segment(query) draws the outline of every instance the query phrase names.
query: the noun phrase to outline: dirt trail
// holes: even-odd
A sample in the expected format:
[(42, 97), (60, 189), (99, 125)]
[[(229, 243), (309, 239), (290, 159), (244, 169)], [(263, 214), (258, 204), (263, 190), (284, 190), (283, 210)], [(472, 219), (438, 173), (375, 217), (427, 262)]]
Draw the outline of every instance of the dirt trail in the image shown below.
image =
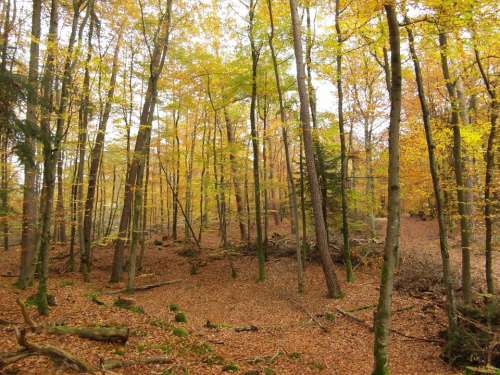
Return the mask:
[[(324, 299), (325, 287), (320, 265), (310, 263), (306, 269), (306, 294), (298, 296), (295, 289), (295, 262), (289, 258), (270, 259), (266, 265), (268, 277), (264, 283), (257, 283), (257, 262), (255, 258), (243, 256), (233, 259), (238, 278), (231, 278), (227, 258), (214, 259), (215, 251), (205, 251), (203, 258), (208, 260), (196, 275), (191, 275), (190, 259), (175, 254), (183, 245), (169, 242), (166, 246), (152, 246), (147, 250), (145, 268), (137, 283), (144, 284), (157, 280), (182, 278), (183, 282), (135, 294), (133, 298), (144, 308), (145, 314), (136, 314), (112, 306), (113, 296), (100, 296), (107, 306), (98, 306), (90, 301), (89, 294), (107, 288), (111, 248), (95, 249), (97, 268), (92, 273), (92, 283), (84, 284), (78, 274), (52, 275), (50, 286), (59, 303), (52, 309), (48, 321), (71, 324), (97, 324), (122, 323), (133, 327), (135, 333), (124, 347), (61, 336), (42, 337), (52, 343), (74, 352), (94, 363), (99, 362), (99, 357), (128, 359), (168, 352), (174, 363), (170, 365), (135, 366), (116, 372), (127, 374), (161, 374), (170, 366), (176, 365), (186, 367), (190, 374), (220, 374), (224, 364), (235, 363), (241, 368), (240, 372), (270, 369), (276, 374), (326, 374), (353, 375), (370, 373), (372, 362), (372, 332), (362, 325), (335, 313), (337, 307), (347, 310), (370, 306), (353, 314), (371, 323), (378, 296), (378, 269), (361, 268), (356, 272), (354, 285), (346, 285), (344, 270), (337, 269), (346, 296), (339, 300)], [(393, 374), (460, 374), (439, 359), (439, 344), (412, 340), (392, 334), (391, 363)], [(426, 306), (425, 301), (394, 292), (394, 312), (393, 327), (408, 335), (435, 339), (445, 323), (444, 313), (438, 308)], [(435, 245), (437, 234), (433, 223), (406, 218), (402, 222), (402, 253), (420, 251), (425, 256), (439, 250)], [(12, 278), (0, 277), (0, 319), (21, 321), (15, 301), (18, 296), (25, 298), (34, 291), (19, 292), (11, 287)], [(59, 368), (45, 358), (32, 356), (11, 367), (19, 369), (19, 374), (52, 374), (74, 373), (63, 366)], [(0, 326), (0, 351), (14, 350), (15, 342), (11, 326)], [(0, 259), (0, 268), (5, 272), (16, 272), (20, 252), (16, 248), (11, 256)], [(167, 305), (175, 303), (187, 315), (187, 324), (176, 324)], [(187, 339), (171, 336), (172, 325), (185, 326), (191, 333)], [(325, 334), (299, 305), (316, 317), (330, 331)], [(255, 332), (235, 332), (234, 328), (252, 324), (259, 329)], [(207, 319), (220, 329), (206, 328)], [(333, 313), (334, 320), (324, 319), (325, 312)], [(206, 342), (205, 350), (196, 350)], [(35, 310), (29, 311), (36, 317)]]

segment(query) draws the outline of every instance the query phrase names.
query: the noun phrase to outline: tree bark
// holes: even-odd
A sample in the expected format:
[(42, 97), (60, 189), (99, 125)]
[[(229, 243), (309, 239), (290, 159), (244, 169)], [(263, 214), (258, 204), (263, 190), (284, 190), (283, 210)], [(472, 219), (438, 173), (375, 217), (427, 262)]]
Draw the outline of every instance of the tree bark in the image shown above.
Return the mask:
[(490, 121), (491, 125), (487, 143), (487, 147), (485, 156), (486, 164), (484, 191), (484, 210), (485, 232), (485, 274), (488, 293), (494, 295), (496, 291), (493, 275), (493, 253), (492, 240), (493, 236), (492, 201), (494, 201), (491, 192), (493, 181), (493, 176), (495, 161), (495, 154), (497, 129), (498, 109), (498, 100), (496, 94), (496, 89), (492, 86), (481, 61), (479, 51), (475, 48), (475, 58), (484, 84), (490, 98)]
[[(446, 221), (444, 199), (441, 186), (435, 152), (435, 145), (433, 140), (431, 119), (425, 93), (423, 79), (419, 61), (415, 46), (413, 32), (410, 27), (406, 27), (409, 42), (410, 54), (413, 62), (420, 104), (428, 151), (429, 163), (433, 186), (436, 207), (438, 216), (439, 234), (443, 273), (443, 283), (446, 289), (447, 305), (448, 329), (449, 333), (455, 332), (457, 321), (457, 316), (455, 299), (451, 276), (447, 236), (448, 236)], [(409, 21), (405, 15), (405, 22)]]
[(309, 104), (307, 88), (305, 82), (305, 67), (304, 67), (300, 19), (298, 15), (297, 4), (296, 0), (290, 0), (292, 26), (294, 49), (297, 71), (297, 82), (300, 101), (300, 117), (309, 182), (312, 203), (317, 245), (321, 256), (323, 269), (329, 297), (339, 298), (342, 294), (335, 272), (333, 262), (329, 252), (327, 234), (323, 214), (321, 192), (319, 186), (314, 159), (312, 133), (311, 135)]
[[(111, 279), (111, 283), (121, 281), (124, 261), (124, 249), (127, 238), (127, 233), (130, 221), (132, 210), (132, 202), (134, 189), (136, 194), (140, 194), (140, 189), (135, 189), (137, 182), (137, 176), (142, 164), (143, 169), (145, 158), (145, 152), (149, 152), (148, 140), (151, 132), (151, 122), (157, 94), (157, 84), (165, 61), (168, 48), (171, 25), (171, 18), (172, 0), (167, 0), (167, 10), (161, 21), (160, 30), (158, 41), (154, 47), (149, 68), (150, 70), (150, 76), (140, 119), (140, 127), (137, 135), (134, 154), (128, 169), (124, 201), (120, 223), (118, 237), (115, 242)], [(129, 279), (128, 286), (133, 288), (134, 274), (130, 274)], [(135, 254), (130, 254), (131, 262), (135, 260)]]
[(272, 60), (280, 111), (280, 118), (282, 138), (285, 151), (285, 157), (287, 177), (289, 204), (290, 205), (292, 232), (295, 240), (297, 264), (297, 271), (298, 293), (304, 293), (304, 270), (300, 237), (299, 228), (299, 221), (297, 200), (296, 191), (293, 179), (293, 174), (289, 146), (287, 125), (280, 75), (274, 43), (274, 23), (272, 7), (272, 0), (267, 0), (270, 20), (270, 25), (271, 29), (268, 37)]
[(257, 71), (261, 48), (256, 46), (254, 38), (254, 24), (256, 1), (250, 0), (249, 9), (249, 19), (250, 23), (249, 32), (249, 36), (251, 48), (252, 62), (252, 88), (250, 110), (250, 119), (253, 155), (253, 168), (254, 184), (255, 206), (256, 234), (256, 242), (257, 254), (259, 265), (259, 272), (258, 281), (265, 281), (265, 250), (262, 243), (261, 205), (260, 192), (260, 181), (259, 158), (260, 158), (258, 137), (256, 127), (256, 110), (257, 88)]
[(50, 22), (47, 43), (48, 47), (46, 56), (45, 69), (41, 85), (43, 92), (43, 98), (44, 104), (41, 111), (41, 134), (43, 141), (43, 185), (40, 200), (40, 237), (38, 243), (39, 281), (37, 291), (37, 301), (39, 314), (48, 315), (47, 288), (48, 270), (48, 252), (51, 241), (50, 230), (52, 219), (52, 209), (54, 192), (55, 178), (56, 154), (54, 150), (59, 148), (62, 135), (62, 127), (57, 126), (55, 137), (52, 135), (50, 127), (50, 118), (53, 110), (52, 106), (53, 100), (52, 93), (55, 65), (55, 58), (57, 47), (58, 10), (59, 6), (58, 0), (51, 0)]
[(470, 257), (472, 230), (470, 212), (470, 195), (466, 191), (462, 151), (462, 145), (458, 101), (455, 83), (450, 73), (447, 52), (448, 47), (447, 34), (442, 30), (439, 34), (439, 41), (441, 60), (443, 75), (446, 81), (446, 87), (448, 92), (451, 109), (450, 123), (453, 129), (453, 157), (458, 203), (458, 209), (460, 217), (461, 231), (462, 265), (462, 279), (463, 299), (465, 304), (472, 304), (472, 297), (471, 274)]
[(347, 183), (348, 173), (348, 158), (346, 145), (343, 106), (342, 66), (342, 50), (343, 38), (340, 25), (340, 1), (336, 0), (335, 17), (335, 26), (338, 46), (337, 47), (336, 64), (337, 74), (336, 78), (338, 97), (338, 117), (339, 133), (341, 149), (341, 191), (342, 213), (343, 254), (344, 262), (346, 270), (346, 277), (348, 282), (353, 282), (353, 273), (350, 253), (349, 238), (349, 221), (348, 214), (349, 210), (348, 201), (348, 187)]
[(104, 144), (107, 124), (111, 110), (119, 64), (118, 59), (124, 29), (120, 28), (117, 42), (114, 53), (109, 87), (106, 102), (103, 113), (98, 126), (94, 147), (91, 154), (91, 162), (88, 177), (88, 182), (84, 213), (83, 226), (83, 247), (82, 251), (85, 255), (85, 271), (84, 275), (90, 271), (91, 265), (91, 233), (93, 218), (94, 201), (96, 193), (97, 179), (99, 172)]
[[(17, 286), (23, 290), (32, 283), (36, 245), (36, 180), (37, 170), (34, 157), (36, 152), (35, 140), (31, 137), (27, 137), (26, 141), (33, 158), (25, 164), (24, 169), (23, 208), (21, 251), (20, 275), (17, 281)], [(28, 77), (30, 88), (28, 92), (27, 101), (28, 102), (26, 120), (29, 126), (35, 126), (37, 122), (38, 92), (39, 90), (38, 75), (39, 65), (39, 43), (41, 36), (41, 0), (33, 0), (31, 32), (30, 56)]]
[(379, 300), (374, 325), (374, 362), (373, 375), (389, 375), (389, 339), (393, 282), (399, 243), (400, 223), (400, 196), (399, 163), (400, 150), (399, 141), (402, 79), (401, 73), (400, 39), (399, 26), (394, 2), (384, 5), (387, 16), (391, 50), (391, 89), (390, 94), (391, 104), (389, 134), (388, 195), (388, 215), (381, 280)]

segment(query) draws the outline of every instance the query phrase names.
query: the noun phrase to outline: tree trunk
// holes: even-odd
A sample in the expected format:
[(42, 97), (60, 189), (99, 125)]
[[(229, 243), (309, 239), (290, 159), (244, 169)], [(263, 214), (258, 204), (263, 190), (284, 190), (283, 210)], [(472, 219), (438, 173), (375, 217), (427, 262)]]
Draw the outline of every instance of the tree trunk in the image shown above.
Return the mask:
[(309, 99), (310, 113), (313, 131), (313, 139), (315, 162), (319, 185), (321, 191), (323, 215), (328, 238), (328, 214), (327, 185), (323, 152), (318, 132), (317, 120), (316, 99), (315, 90), (312, 81), (312, 74), (311, 70), (312, 56), (311, 58), (313, 43), (312, 34), (313, 32), (311, 23), (309, 2), (307, 2), (306, 11), (307, 28), (306, 43), (306, 63), (307, 83)]
[(239, 181), (240, 177), (238, 171), (238, 162), (237, 162), (234, 150), (235, 146), (235, 139), (234, 132), (229, 115), (226, 108), (224, 108), (224, 113), (226, 126), (227, 138), (229, 149), (229, 156), (231, 167), (231, 171), (235, 196), (237, 213), (237, 218), (239, 227), (240, 235), (240, 239), (245, 242), (247, 238), (247, 229), (244, 220), (245, 215), (244, 212), (243, 201), (240, 182)]
[(77, 170), (76, 182), (77, 190), (77, 199), (78, 235), (80, 247), (80, 258), (81, 256), (80, 270), (83, 275), (84, 281), (89, 282), (90, 262), (90, 248), (86, 249), (84, 230), (84, 207), (83, 196), (84, 180), (83, 176), (84, 172), (86, 152), (87, 135), (89, 119), (90, 93), (90, 69), (89, 65), (92, 57), (92, 41), (95, 23), (95, 18), (93, 14), (94, 10), (94, 1), (91, 0), (89, 4), (90, 20), (88, 35), (87, 50), (83, 86), (83, 96), (80, 109), (81, 113), (79, 127), (79, 162)]
[[(118, 61), (123, 32), (122, 28), (120, 28), (117, 42), (114, 53), (110, 80), (110, 84), (107, 95), (106, 102), (103, 113), (98, 126), (94, 147), (92, 151), (90, 167), (88, 177), (88, 182), (84, 213), (83, 226), (83, 247), (82, 251), (85, 255), (84, 275), (87, 275), (91, 267), (91, 233), (93, 217), (94, 200), (96, 195), (97, 177), (99, 172), (104, 145), (107, 124), (111, 111), (112, 102), (114, 97), (114, 92), (119, 65)], [(115, 184), (113, 182), (113, 196)], [(112, 195), (112, 202), (115, 200)]]
[[(27, 137), (26, 142), (33, 157), (24, 165), (23, 212), (21, 250), (20, 275), (17, 281), (17, 286), (23, 290), (32, 283), (32, 276), (34, 272), (34, 264), (36, 245), (36, 182), (37, 171), (35, 161), (36, 148), (34, 139), (31, 137)], [(29, 69), (28, 78), (30, 86), (28, 93), (27, 102), (28, 102), (26, 120), (29, 126), (36, 126), (37, 118), (37, 110), (39, 85), (38, 81), (39, 49), (39, 41), (41, 37), (41, 0), (33, 0), (32, 20)]]
[(391, 309), (394, 272), (396, 264), (396, 257), (398, 253), (400, 226), (400, 192), (399, 169), (399, 157), (400, 153), (399, 138), (401, 106), (401, 91), (402, 85), (399, 26), (394, 3), (384, 5), (387, 17), (391, 50), (391, 90), (390, 94), (391, 106), (389, 132), (389, 155), (388, 178), (388, 215), (381, 280), (379, 300), (374, 325), (374, 362), (373, 375), (389, 375), (389, 334), (391, 315)]
[[(134, 153), (128, 172), (125, 188), (125, 193), (124, 202), (120, 224), (118, 237), (115, 243), (115, 249), (113, 259), (112, 272), (110, 282), (117, 282), (121, 280), (123, 270), (124, 258), (124, 248), (132, 210), (132, 205), (133, 193), (137, 199), (141, 193), (141, 189), (136, 189), (136, 186), (140, 186), (137, 177), (141, 169), (143, 170), (146, 153), (149, 152), (149, 141), (151, 130), (151, 125), (157, 94), (157, 85), (166, 57), (167, 52), (171, 26), (171, 18), (172, 0), (168, 0), (166, 13), (163, 17), (160, 24), (160, 32), (151, 57), (150, 68), (150, 76), (140, 119), (140, 127), (137, 135)], [(131, 250), (128, 283), (128, 288), (132, 289), (134, 285), (135, 271), (135, 254)]]
[(348, 212), (349, 208), (348, 203), (348, 188), (347, 184), (348, 172), (348, 158), (346, 145), (343, 106), (342, 66), (342, 50), (343, 38), (340, 26), (340, 1), (336, 0), (335, 17), (335, 25), (337, 37), (338, 49), (336, 57), (336, 61), (337, 75), (336, 79), (338, 96), (338, 120), (341, 149), (341, 191), (342, 213), (343, 254), (344, 262), (346, 270), (346, 277), (348, 282), (353, 282), (353, 275), (349, 242), (349, 223)]
[(272, 0), (267, 0), (269, 13), (271, 30), (269, 36), (269, 43), (275, 77), (276, 86), (279, 102), (282, 139), (284, 145), (287, 177), (289, 202), (290, 207), (292, 231), (295, 240), (297, 263), (297, 270), (298, 292), (303, 294), (304, 290), (304, 270), (301, 245), (299, 230), (299, 222), (297, 202), (296, 191), (293, 179), (293, 174), (289, 146), (287, 125), (286, 124), (286, 115), (283, 100), (283, 95), (281, 85), (280, 74), (278, 66), (277, 58), (273, 42), (274, 38), (274, 24), (272, 6)]
[(294, 49), (297, 71), (297, 82), (300, 101), (300, 117), (309, 182), (312, 203), (317, 246), (321, 255), (323, 270), (328, 291), (328, 297), (340, 298), (342, 294), (335, 272), (333, 262), (329, 252), (326, 228), (323, 214), (321, 192), (319, 186), (314, 159), (312, 134), (311, 133), (310, 123), (309, 102), (307, 88), (305, 82), (305, 69), (303, 59), (303, 53), (301, 37), (301, 30), (300, 19), (298, 15), (296, 0), (290, 0)]
[(476, 62), (480, 71), (483, 82), (490, 97), (490, 121), (491, 125), (487, 144), (487, 148), (485, 157), (486, 163), (484, 194), (484, 210), (485, 232), (485, 274), (488, 293), (494, 295), (496, 291), (493, 275), (493, 249), (492, 245), (493, 229), (493, 219), (492, 204), (495, 200), (491, 193), (493, 182), (493, 176), (495, 161), (495, 140), (497, 129), (498, 107), (498, 101), (495, 88), (491, 84), (482, 64), (478, 50), (475, 48), (475, 54)]
[[(415, 74), (425, 133), (428, 151), (429, 160), (429, 164), (432, 180), (435, 200), (438, 217), (440, 248), (442, 261), (443, 275), (443, 283), (446, 289), (447, 303), (448, 329), (450, 334), (456, 329), (457, 319), (456, 306), (451, 276), (447, 237), (447, 230), (444, 201), (435, 153), (435, 145), (433, 139), (431, 119), (425, 95), (424, 84), (419, 61), (415, 46), (413, 33), (409, 26), (406, 29), (408, 35), (410, 52), (414, 67)], [(405, 16), (405, 22), (408, 23), (408, 18)]]
[(265, 250), (262, 243), (261, 205), (260, 195), (260, 181), (259, 158), (260, 158), (258, 137), (256, 127), (256, 113), (257, 85), (257, 71), (261, 48), (255, 45), (254, 34), (254, 23), (256, 2), (254, 0), (250, 0), (249, 9), (249, 17), (250, 21), (249, 36), (251, 46), (252, 64), (252, 89), (250, 111), (250, 119), (252, 143), (253, 155), (253, 166), (254, 184), (255, 206), (256, 232), (256, 242), (257, 254), (259, 265), (259, 272), (258, 281), (265, 281)]
[[(167, 50), (170, 27), (171, 0), (167, 4), (167, 13), (161, 21), (161, 36), (160, 41), (156, 44), (151, 58), (150, 67), (150, 75), (146, 94), (140, 118), (140, 123), (147, 126), (141, 126), (138, 133), (133, 157), (130, 163), (127, 174), (125, 189), (124, 203), (119, 228), (118, 238), (116, 239), (114, 252), (111, 278), (110, 282), (117, 282), (121, 280), (124, 262), (124, 249), (127, 237), (132, 210), (132, 202), (134, 190), (137, 191), (141, 189), (135, 189), (136, 185), (137, 175), (140, 168), (141, 162), (144, 158), (144, 153), (151, 128), (148, 124), (150, 123), (149, 118), (152, 114), (154, 109), (158, 80), (163, 67)], [(129, 275), (129, 284), (133, 286), (134, 275)]]
[(451, 117), (450, 122), (453, 129), (453, 155), (456, 185), (461, 228), (462, 267), (462, 286), (464, 303), (468, 304), (472, 303), (472, 295), (470, 257), (472, 229), (471, 224), (469, 194), (465, 191), (466, 187), (465, 185), (464, 170), (462, 155), (462, 145), (458, 102), (455, 84), (449, 72), (447, 37), (446, 32), (440, 32), (439, 37), (442, 70), (445, 79), (451, 107)]
[(48, 270), (48, 252), (51, 241), (50, 230), (52, 218), (52, 208), (54, 192), (55, 178), (56, 156), (54, 150), (58, 149), (62, 134), (62, 127), (57, 126), (55, 140), (51, 134), (50, 123), (50, 119), (52, 111), (52, 93), (55, 65), (55, 55), (57, 50), (58, 6), (59, 8), (58, 0), (52, 0), (51, 4), (50, 19), (50, 23), (47, 42), (48, 47), (46, 56), (45, 69), (41, 84), (43, 91), (43, 99), (46, 105), (41, 107), (41, 134), (43, 141), (43, 185), (40, 200), (40, 238), (38, 243), (39, 279), (37, 295), (38, 312), (43, 315), (48, 315), (47, 288)]

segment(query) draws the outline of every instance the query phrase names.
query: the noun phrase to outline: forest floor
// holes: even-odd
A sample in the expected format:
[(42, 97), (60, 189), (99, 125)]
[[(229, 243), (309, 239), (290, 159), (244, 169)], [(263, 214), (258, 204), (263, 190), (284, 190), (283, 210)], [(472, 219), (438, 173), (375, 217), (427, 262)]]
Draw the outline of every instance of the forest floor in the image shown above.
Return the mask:
[[(337, 308), (347, 311), (366, 307), (351, 314), (371, 325), (378, 296), (379, 275), (378, 266), (361, 266), (355, 270), (355, 282), (349, 286), (345, 281), (345, 274), (341, 266), (336, 267), (346, 297), (338, 300), (326, 299), (324, 281), (321, 266), (314, 262), (308, 263), (306, 269), (306, 291), (304, 295), (296, 294), (296, 263), (292, 257), (270, 258), (266, 264), (267, 280), (257, 284), (257, 259), (249, 256), (233, 256), (237, 277), (232, 279), (227, 257), (221, 255), (214, 231), (203, 245), (203, 251), (196, 261), (200, 266), (198, 274), (191, 275), (193, 259), (177, 254), (186, 247), (183, 243), (168, 241), (156, 246), (151, 242), (146, 251), (144, 268), (137, 279), (137, 286), (157, 281), (181, 279), (181, 282), (135, 293), (132, 297), (144, 313), (135, 312), (112, 306), (116, 296), (103, 293), (125, 285), (108, 285), (112, 250), (110, 246), (95, 249), (95, 264), (90, 283), (84, 283), (78, 273), (51, 272), (49, 290), (55, 295), (56, 303), (47, 318), (39, 317), (33, 306), (27, 310), (38, 323), (65, 324), (73, 326), (104, 325), (127, 325), (132, 331), (126, 345), (97, 342), (68, 335), (60, 336), (45, 333), (28, 335), (30, 341), (59, 346), (97, 366), (102, 359), (114, 358), (127, 360), (162, 354), (168, 355), (170, 363), (132, 366), (112, 371), (122, 374), (220, 374), (224, 371), (239, 368), (239, 374), (369, 374), (372, 366), (372, 333), (368, 327), (339, 313)], [(452, 368), (441, 360), (439, 343), (418, 340), (414, 337), (437, 340), (446, 323), (444, 311), (425, 294), (414, 297), (395, 290), (393, 298), (393, 328), (412, 338), (391, 334), (391, 366), (393, 374), (461, 374), (460, 370)], [(23, 320), (15, 298), (26, 299), (35, 289), (20, 291), (12, 286), (19, 262), (20, 249), (14, 248), (0, 257), (0, 302), (0, 319), (15, 323), (0, 325), (0, 352), (17, 350), (14, 325), (21, 325)], [(401, 246), (403, 263), (409, 255), (425, 258), (434, 257), (439, 260), (437, 222), (405, 217), (402, 222)], [(77, 372), (62, 364), (57, 365), (48, 358), (33, 355), (3, 369), (6, 374), (71, 374)], [(173, 312), (169, 311), (169, 304), (176, 304), (186, 315), (187, 323), (175, 323)], [(478, 253), (473, 255), (473, 265), (479, 276), (484, 258)], [(453, 240), (452, 260), (456, 268), (460, 263), (460, 254)], [(174, 327), (184, 327), (190, 334), (186, 337), (176, 337), (172, 331)], [(255, 326), (251, 331), (237, 332), (237, 328)], [(272, 230), (285, 233), (287, 229), (284, 225)], [(379, 221), (381, 239), (383, 235), (384, 220)], [(93, 302), (97, 298), (104, 306)], [(493, 269), (500, 271), (498, 262)], [(324, 333), (320, 325), (329, 331)]]

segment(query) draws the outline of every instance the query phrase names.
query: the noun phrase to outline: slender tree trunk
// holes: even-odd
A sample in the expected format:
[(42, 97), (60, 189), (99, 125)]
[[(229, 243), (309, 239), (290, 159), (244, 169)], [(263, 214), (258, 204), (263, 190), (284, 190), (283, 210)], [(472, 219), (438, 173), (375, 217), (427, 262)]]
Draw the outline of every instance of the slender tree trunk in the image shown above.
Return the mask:
[(348, 158), (346, 145), (343, 106), (342, 66), (342, 52), (343, 38), (340, 26), (340, 1), (336, 0), (335, 17), (335, 25), (337, 37), (338, 49), (336, 57), (336, 63), (337, 75), (336, 79), (338, 96), (338, 120), (341, 149), (341, 191), (342, 213), (343, 254), (344, 262), (346, 270), (346, 277), (348, 282), (353, 282), (353, 275), (349, 242), (349, 221), (348, 214), (349, 210), (348, 201), (348, 188), (347, 184), (348, 172)]
[(57, 34), (58, 22), (58, 0), (52, 0), (51, 4), (50, 19), (50, 23), (47, 41), (48, 48), (46, 56), (45, 69), (41, 84), (43, 91), (43, 98), (44, 104), (41, 111), (41, 134), (43, 141), (43, 182), (40, 200), (40, 238), (38, 243), (39, 281), (37, 291), (37, 302), (39, 314), (48, 315), (47, 289), (48, 273), (49, 269), (48, 264), (48, 252), (51, 241), (50, 230), (52, 218), (52, 208), (54, 192), (55, 180), (56, 154), (53, 150), (59, 148), (59, 144), (62, 133), (62, 128), (57, 127), (54, 140), (51, 133), (50, 122), (52, 111), (52, 93), (55, 65), (55, 57), (57, 50), (57, 44), (58, 38)]
[[(24, 289), (32, 283), (36, 245), (36, 180), (37, 172), (35, 160), (36, 147), (33, 137), (27, 137), (26, 142), (33, 157), (25, 163), (24, 170), (23, 208), (21, 251), (21, 258), (20, 275), (17, 282), (19, 288)], [(30, 86), (28, 93), (28, 100), (26, 120), (30, 126), (36, 125), (37, 121), (38, 91), (39, 85), (38, 80), (39, 58), (39, 41), (41, 37), (41, 0), (33, 0), (30, 53), (28, 78)]]
[[(447, 303), (448, 329), (450, 333), (455, 332), (457, 321), (456, 305), (452, 281), (447, 238), (447, 230), (444, 201), (435, 153), (435, 145), (433, 140), (431, 119), (425, 94), (423, 79), (419, 61), (415, 46), (413, 33), (410, 27), (406, 28), (408, 36), (410, 52), (414, 67), (418, 92), (428, 151), (429, 160), (429, 164), (432, 180), (436, 206), (438, 216), (439, 234), (443, 273), (443, 283), (446, 289)], [(408, 23), (408, 18), (405, 16), (405, 22)]]
[(459, 112), (458, 102), (455, 83), (450, 75), (448, 59), (448, 53), (447, 36), (445, 32), (440, 32), (439, 36), (439, 40), (441, 59), (441, 63), (451, 106), (451, 123), (453, 130), (453, 155), (459, 214), (460, 215), (461, 231), (462, 265), (462, 284), (464, 304), (472, 304), (471, 268), (470, 263), (470, 257), (472, 229), (471, 224), (469, 195), (465, 190), (464, 165), (463, 167), (462, 146)]
[(83, 86), (83, 96), (80, 109), (81, 113), (81, 118), (79, 130), (79, 162), (77, 172), (77, 199), (78, 235), (80, 247), (80, 270), (83, 275), (84, 281), (89, 282), (90, 262), (90, 245), (87, 252), (84, 231), (84, 204), (83, 200), (84, 178), (84, 173), (87, 139), (87, 135), (90, 111), (89, 109), (90, 103), (90, 69), (89, 65), (93, 54), (92, 41), (95, 23), (95, 18), (93, 14), (94, 10), (94, 0), (90, 0), (89, 4), (90, 20), (88, 35), (87, 50)]
[(238, 172), (238, 164), (234, 150), (235, 146), (235, 139), (233, 127), (228, 113), (226, 108), (224, 108), (224, 113), (226, 126), (227, 138), (229, 149), (229, 156), (231, 167), (231, 171), (235, 196), (237, 213), (237, 218), (239, 227), (240, 235), (240, 239), (245, 242), (247, 238), (247, 229), (244, 220), (245, 215), (244, 211), (240, 180), (240, 175)]
[[(136, 189), (137, 183), (137, 177), (140, 169), (144, 167), (145, 156), (149, 149), (149, 139), (151, 131), (151, 124), (157, 93), (157, 85), (166, 57), (168, 46), (171, 24), (171, 18), (172, 0), (167, 0), (167, 10), (160, 23), (160, 30), (157, 42), (152, 53), (150, 65), (150, 76), (140, 119), (140, 126), (136, 141), (134, 155), (131, 161), (126, 181), (124, 203), (120, 222), (118, 238), (115, 242), (115, 249), (113, 259), (112, 272), (110, 282), (117, 282), (121, 280), (123, 269), (125, 244), (132, 211), (132, 204), (133, 194), (141, 194), (141, 189)], [(131, 250), (128, 283), (127, 285), (128, 289), (133, 289), (135, 276), (135, 255)]]
[(323, 214), (321, 192), (319, 186), (314, 159), (312, 134), (311, 133), (310, 123), (309, 102), (307, 88), (305, 82), (305, 67), (304, 67), (300, 19), (298, 15), (296, 0), (290, 0), (294, 49), (297, 71), (297, 82), (300, 101), (300, 116), (306, 161), (309, 180), (311, 198), (313, 207), (313, 213), (317, 245), (321, 256), (323, 269), (329, 297), (339, 298), (342, 294), (335, 272), (333, 262), (329, 252), (326, 228)]
[[(122, 40), (123, 30), (120, 29), (117, 42), (114, 53), (109, 87), (103, 113), (98, 126), (94, 147), (91, 154), (91, 160), (88, 178), (88, 182), (84, 213), (83, 226), (83, 243), (84, 247), (82, 251), (84, 255), (85, 262), (84, 267), (84, 276), (87, 277), (91, 267), (91, 233), (93, 218), (94, 199), (96, 194), (97, 178), (99, 172), (104, 145), (107, 123), (110, 116), (119, 64), (118, 58)], [(115, 175), (114, 176), (112, 201), (114, 195)]]
[(249, 11), (250, 26), (249, 31), (249, 37), (251, 46), (252, 64), (252, 89), (250, 111), (250, 119), (252, 143), (253, 155), (253, 166), (254, 184), (255, 206), (256, 232), (256, 242), (257, 254), (259, 265), (259, 272), (258, 281), (265, 281), (265, 250), (262, 243), (261, 205), (260, 192), (260, 181), (259, 158), (260, 158), (258, 137), (256, 127), (256, 113), (257, 85), (257, 70), (261, 47), (257, 47), (255, 44), (254, 35), (254, 23), (256, 2), (254, 0), (250, 0)]
[(311, 67), (312, 61), (313, 34), (311, 22), (309, 0), (306, 7), (307, 32), (306, 37), (306, 63), (307, 83), (309, 99), (310, 113), (313, 130), (313, 139), (315, 162), (322, 198), (322, 203), (323, 215), (325, 222), (325, 227), (328, 235), (328, 207), (326, 171), (324, 160), (323, 151), (319, 137), (319, 132), (317, 122), (316, 95), (312, 80), (312, 71)]
[(299, 230), (299, 222), (297, 202), (296, 192), (293, 178), (293, 174), (289, 146), (287, 125), (286, 124), (286, 115), (283, 100), (283, 95), (281, 85), (280, 74), (274, 44), (274, 23), (272, 7), (272, 0), (267, 0), (269, 13), (271, 30), (269, 36), (269, 43), (275, 77), (276, 86), (279, 102), (282, 139), (284, 146), (288, 188), (289, 203), (290, 207), (292, 231), (295, 240), (297, 263), (297, 270), (298, 292), (303, 294), (304, 290), (304, 270), (300, 237)]
[(373, 375), (389, 375), (389, 332), (391, 317), (391, 310), (394, 273), (398, 251), (400, 228), (400, 192), (399, 163), (400, 149), (399, 140), (401, 105), (401, 92), (402, 86), (399, 26), (394, 2), (384, 5), (387, 16), (389, 31), (389, 37), (391, 49), (391, 106), (389, 132), (389, 155), (388, 178), (388, 215), (381, 280), (379, 300), (374, 323), (374, 362)]
[(492, 85), (486, 73), (480, 58), (479, 51), (475, 48), (475, 57), (483, 82), (490, 97), (490, 121), (491, 125), (487, 145), (486, 156), (485, 154), (486, 165), (484, 191), (484, 210), (485, 232), (485, 274), (488, 293), (494, 295), (496, 291), (493, 275), (493, 249), (492, 245), (493, 231), (493, 219), (492, 204), (494, 201), (491, 191), (493, 183), (493, 175), (495, 163), (495, 155), (496, 143), (498, 111), (498, 101), (495, 88)]

